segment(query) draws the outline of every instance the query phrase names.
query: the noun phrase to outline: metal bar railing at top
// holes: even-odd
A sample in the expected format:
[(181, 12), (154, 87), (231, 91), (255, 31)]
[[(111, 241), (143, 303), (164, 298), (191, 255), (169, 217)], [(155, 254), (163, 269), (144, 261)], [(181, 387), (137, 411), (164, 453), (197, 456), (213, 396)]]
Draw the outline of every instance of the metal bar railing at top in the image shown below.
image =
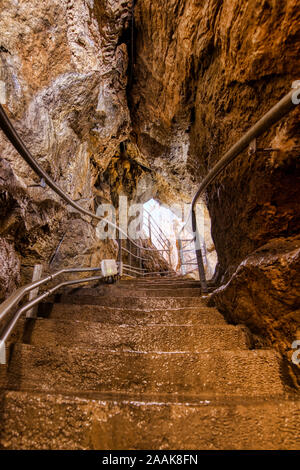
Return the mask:
[(148, 215), (151, 219), (152, 223), (152, 226), (157, 228), (157, 229), (161, 234), (164, 239), (164, 240), (168, 241), (168, 239), (166, 235), (156, 221), (148, 210), (144, 208), (144, 210)]
[[(153, 235), (153, 229), (155, 232), (155, 237), (157, 241), (160, 245), (161, 247), (166, 249), (167, 250), (169, 249), (165, 247), (167, 246), (167, 244), (163, 239), (159, 233), (156, 230), (154, 226), (152, 226), (152, 230), (148, 233), (151, 233), (152, 235), (152, 239), (154, 238)], [(144, 221), (143, 227), (147, 225), (146, 224)]]
[(125, 249), (127, 248), (121, 247), (121, 250), (124, 251), (129, 254), (135, 258), (140, 259), (144, 261), (147, 261), (148, 259), (149, 258), (140, 257), (136, 255), (129, 250)]
[[(40, 166), (31, 154), (23, 142), (0, 104), (0, 126), (8, 139), (21, 156), (38, 176), (58, 195), (66, 202), (81, 213), (99, 221), (104, 221), (118, 231), (118, 237), (119, 251), (118, 255), (119, 261), (119, 273), (121, 272), (122, 266), (122, 250), (126, 251), (130, 254), (130, 258), (135, 256), (140, 262), (140, 267), (136, 268), (124, 266), (125, 270), (140, 276), (145, 276), (145, 269), (142, 268), (142, 261), (148, 259), (141, 256), (141, 252), (166, 252), (170, 249), (158, 249), (145, 247), (137, 243), (129, 237), (122, 229), (112, 222), (102, 217), (98, 216), (92, 212), (83, 208), (69, 197), (52, 179)], [(86, 278), (64, 281), (49, 289), (29, 302), (17, 311), (5, 326), (1, 333), (0, 340), (0, 362), (6, 361), (5, 352), (5, 343), (13, 330), (21, 314), (30, 309), (44, 299), (62, 287), (82, 283), (90, 282), (102, 279), (104, 275)], [(0, 321), (5, 320), (13, 308), (21, 301), (25, 294), (48, 282), (53, 280), (58, 276), (64, 273), (72, 273), (98, 271), (102, 268), (65, 268), (38, 281), (33, 282), (18, 289), (0, 305)], [(121, 233), (130, 244), (140, 251), (136, 255), (122, 246)], [(166, 272), (152, 273), (150, 274), (165, 274)]]
[(251, 143), (274, 125), (290, 112), (295, 109), (299, 103), (295, 103), (293, 99), (294, 96), (298, 96), (300, 92), (300, 87), (298, 86), (287, 94), (277, 103), (233, 145), (208, 173), (201, 183), (192, 201), (190, 214), (186, 223), (182, 228), (180, 232), (181, 233), (188, 223), (190, 217), (192, 217), (192, 230), (196, 235), (195, 250), (198, 262), (198, 269), (201, 286), (203, 293), (207, 292), (207, 286), (202, 253), (199, 242), (199, 238), (195, 208), (199, 197), (204, 193), (207, 188), (227, 166), (245, 150)]
[(38, 176), (57, 194), (66, 202), (78, 211), (98, 221), (105, 221), (105, 222), (131, 241), (135, 246), (146, 251), (158, 251), (154, 248), (150, 248), (144, 247), (138, 244), (132, 239), (118, 226), (109, 220), (99, 216), (77, 204), (72, 198), (65, 193), (43, 169), (37, 162), (25, 145), (7, 115), (2, 105), (0, 103), (0, 126), (8, 139), (21, 156)]
[(151, 215), (151, 214), (148, 213), (147, 210), (143, 209), (148, 215), (148, 220), (143, 220), (143, 227), (147, 228), (149, 232), (149, 236), (150, 234), (152, 235), (154, 230), (156, 238), (158, 237), (162, 245), (167, 246), (168, 239), (166, 237), (161, 230), (161, 232), (159, 232), (159, 231), (154, 224), (154, 220)]
[[(47, 290), (26, 304), (16, 312), (5, 326), (1, 332), (0, 341), (0, 364), (5, 364), (6, 362), (5, 344), (13, 330), (18, 320), (22, 314), (55, 292), (62, 287), (72, 285), (95, 281), (103, 279), (103, 275), (99, 276), (94, 276), (87, 278), (83, 278), (72, 280), (62, 282)], [(11, 314), (11, 310), (20, 302), (25, 295), (34, 289), (53, 280), (62, 274), (70, 273), (89, 272), (101, 271), (101, 268), (97, 267), (98, 268), (70, 268), (62, 269), (37, 281), (28, 284), (18, 289), (0, 305), (0, 322), (2, 322)]]

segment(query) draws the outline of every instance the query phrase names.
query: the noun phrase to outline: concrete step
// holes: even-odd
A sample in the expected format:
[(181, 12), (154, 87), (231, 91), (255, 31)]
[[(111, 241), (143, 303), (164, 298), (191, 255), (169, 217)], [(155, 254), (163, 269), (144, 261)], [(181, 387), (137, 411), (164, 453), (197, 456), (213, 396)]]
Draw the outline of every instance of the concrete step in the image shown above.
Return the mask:
[(73, 391), (84, 390), (107, 391), (120, 391), (144, 393), (187, 393), (193, 396), (202, 392), (229, 395), (255, 396), (281, 394), (284, 390), (281, 375), (282, 361), (280, 355), (270, 350), (245, 351), (241, 350), (200, 353), (165, 353), (100, 351), (96, 348), (56, 347), (40, 347), (17, 343), (14, 347), (8, 370), (7, 389), (28, 389), (44, 391)]
[(205, 326), (197, 327), (185, 325), (155, 325), (139, 326), (102, 324), (95, 322), (90, 322), (48, 319), (38, 319), (20, 323), (19, 328), (25, 330), (23, 341), (36, 346), (44, 346), (49, 347), (62, 345), (69, 346), (76, 345), (77, 347), (88, 348), (95, 345), (100, 349), (109, 349), (117, 351), (143, 351), (156, 352), (185, 351), (196, 352), (213, 350), (248, 349), (251, 345), (249, 332), (245, 327), (224, 325), (220, 326)]
[(201, 450), (299, 450), (300, 446), (299, 428), (300, 416), (300, 401), (296, 399), (276, 399), (239, 401), (231, 397), (221, 402), (214, 399), (199, 399), (193, 402), (177, 402), (164, 401), (159, 397), (135, 399), (117, 396), (110, 397), (95, 395), (88, 397), (10, 391), (3, 394), (1, 401), (1, 427), (0, 448), (6, 449), (95, 450), (133, 450), (137, 449), (154, 450), (192, 449)]
[(203, 300), (199, 297), (180, 297), (176, 298), (172, 297), (154, 298), (131, 296), (99, 296), (94, 293), (87, 295), (73, 293), (73, 295), (66, 295), (64, 294), (57, 296), (58, 302), (82, 305), (98, 305), (121, 308), (137, 309), (149, 311), (155, 309), (168, 309), (188, 307), (205, 307)]
[(220, 325), (226, 324), (224, 317), (214, 308), (210, 308), (201, 306), (195, 308), (191, 307), (172, 309), (161, 309), (145, 310), (130, 308), (119, 308), (107, 306), (91, 305), (74, 305), (71, 303), (57, 303), (52, 305), (48, 304), (42, 304), (40, 308), (41, 314), (48, 314), (42, 312), (47, 312), (51, 310), (50, 317), (54, 319), (66, 319), (73, 320), (90, 321), (113, 324), (143, 325), (158, 324)]
[(178, 287), (174, 289), (167, 287), (157, 287), (151, 286), (134, 287), (132, 286), (124, 288), (115, 286), (113, 287), (101, 287), (95, 288), (79, 288), (75, 290), (68, 292), (68, 295), (85, 296), (97, 296), (122, 297), (162, 297), (160, 298), (169, 297), (201, 297), (201, 288), (186, 288)]
[(159, 288), (161, 289), (166, 288), (175, 290), (178, 288), (200, 288), (200, 281), (162, 281), (164, 280), (158, 281), (125, 281), (119, 280), (115, 285), (116, 287), (125, 289), (133, 287), (140, 288), (146, 288), (144, 289), (153, 288)]

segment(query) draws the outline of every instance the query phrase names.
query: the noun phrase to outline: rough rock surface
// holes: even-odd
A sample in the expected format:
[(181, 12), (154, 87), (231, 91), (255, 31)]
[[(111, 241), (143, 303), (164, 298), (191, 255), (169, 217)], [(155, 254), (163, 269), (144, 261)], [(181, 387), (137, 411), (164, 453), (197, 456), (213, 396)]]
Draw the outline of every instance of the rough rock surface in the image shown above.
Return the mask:
[[(132, 8), (132, 1), (113, 0), (13, 1), (3, 0), (0, 7), (1, 54), (0, 87), (5, 83), (6, 110), (36, 159), (68, 193), (85, 207), (94, 210), (101, 201), (117, 203), (118, 195), (125, 194), (136, 200), (143, 201), (154, 196), (164, 203), (170, 204), (180, 197), (185, 201), (190, 198), (198, 184), (212, 166), (233, 143), (286, 93), (300, 76), (300, 66), (298, 61), (300, 12), (297, 0), (262, 1), (216, 0), (137, 0), (135, 8), (134, 55), (128, 54)], [(206, 200), (212, 222), (212, 236), (218, 255), (218, 281), (227, 286), (214, 297), (227, 316), (232, 308), (235, 321), (247, 322), (241, 302), (232, 297), (238, 283), (241, 292), (247, 292), (247, 305), (251, 326), (284, 349), (299, 326), (294, 279), (294, 258), (286, 255), (296, 247), (300, 225), (295, 213), (299, 213), (299, 110), (295, 110), (258, 140), (258, 151), (253, 155), (244, 152), (208, 190)], [(13, 260), (18, 257), (29, 265), (42, 261), (54, 268), (63, 264), (95, 264), (103, 254), (115, 255), (116, 245), (98, 241), (94, 228), (56, 198), (50, 190), (37, 187), (37, 178), (0, 134), (1, 180), (1, 236), (4, 246), (10, 246), (13, 269), (8, 284), (17, 282), (19, 267)], [(283, 306), (283, 319), (291, 318), (291, 330), (279, 322), (274, 326), (273, 316), (278, 307), (277, 300), (279, 283), (289, 290), (289, 301)], [(258, 278), (269, 283), (268, 296), (263, 293)], [(120, 152), (120, 142), (127, 142), (126, 159)]]
[[(196, 186), (212, 167), (239, 137), (281, 98), (290, 91), (292, 83), (300, 77), (300, 66), (297, 57), (299, 49), (300, 10), (297, 0), (241, 2), (237, 0), (180, 1), (140, 0), (136, 6), (136, 52), (133, 84), (130, 103), (134, 131), (140, 149), (151, 162), (151, 166), (164, 175), (176, 187), (183, 187), (186, 193), (192, 194)], [(285, 319), (290, 314), (299, 327), (299, 320), (295, 312), (296, 290), (292, 288), (294, 276), (294, 260), (287, 256), (285, 265), (280, 263), (282, 251), (288, 252), (293, 239), (299, 232), (299, 208), (300, 194), (298, 158), (299, 154), (299, 109), (294, 111), (257, 141), (257, 154), (249, 156), (245, 151), (207, 191), (207, 203), (212, 221), (212, 234), (219, 260), (219, 281), (226, 284), (234, 273), (233, 286), (227, 286), (219, 297), (218, 306), (229, 314), (233, 305), (232, 291), (236, 292), (234, 308), (236, 319), (245, 320), (236, 289), (237, 282), (242, 292), (247, 292), (247, 308), (252, 310), (252, 326), (259, 328), (270, 321), (277, 308), (276, 298), (278, 294), (276, 285), (278, 278), (289, 290), (289, 300), (285, 309)], [(256, 274), (267, 269), (270, 282), (267, 296), (254, 275), (248, 278), (245, 269), (250, 276), (247, 259), (255, 251)], [(263, 252), (257, 250), (279, 236), (281, 241), (273, 243), (272, 256), (277, 269), (270, 268)], [(290, 341), (295, 327), (288, 333), (278, 325), (276, 339), (280, 343)], [(264, 328), (263, 332), (270, 340), (274, 341), (274, 329)]]
[[(126, 95), (128, 53), (121, 36), (128, 27), (132, 3), (119, 0), (103, 0), (99, 1), (69, 0), (45, 2), (8, 1), (4, 0), (0, 7), (1, 52), (0, 57), (0, 81), (5, 84), (5, 108), (21, 136), (38, 162), (67, 193), (84, 207), (96, 211), (94, 198), (97, 194), (98, 202), (106, 198), (105, 192), (100, 193), (93, 186), (100, 172), (105, 170), (110, 160), (128, 133), (130, 120)], [(114, 243), (102, 243), (97, 239), (95, 229), (71, 208), (66, 206), (50, 189), (38, 187), (39, 180), (0, 133), (0, 156), (2, 160), (0, 172), (1, 184), (1, 235), (10, 242), (11, 262), (18, 256), (27, 267), (21, 271), (25, 276), (31, 265), (41, 262), (52, 269), (61, 265), (94, 265), (109, 253), (111, 258), (116, 250)], [(17, 275), (12, 269), (12, 276), (8, 283), (13, 283)]]
[(258, 344), (276, 345), (280, 347), (281, 352), (291, 357), (292, 352), (291, 345), (296, 338), (300, 322), (300, 307), (299, 296), (300, 282), (299, 278), (300, 262), (300, 238), (274, 239), (253, 253), (244, 261), (240, 265), (228, 283), (215, 291), (212, 295), (211, 304), (215, 304), (225, 315), (227, 319), (234, 323), (245, 323), (257, 337)]
[(20, 279), (20, 273), (19, 275), (20, 267), (20, 261), (16, 255), (12, 245), (8, 243), (4, 238), (0, 238), (0, 294), (0, 298), (4, 298), (14, 290), (17, 286)]

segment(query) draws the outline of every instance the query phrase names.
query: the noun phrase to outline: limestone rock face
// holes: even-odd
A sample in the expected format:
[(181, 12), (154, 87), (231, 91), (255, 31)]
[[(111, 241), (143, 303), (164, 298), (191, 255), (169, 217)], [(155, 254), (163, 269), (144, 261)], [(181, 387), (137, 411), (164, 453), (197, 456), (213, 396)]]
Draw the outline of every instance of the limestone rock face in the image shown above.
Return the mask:
[[(133, 127), (140, 150), (147, 156), (152, 166), (177, 188), (181, 187), (191, 195), (201, 180), (226, 151), (266, 112), (290, 90), (292, 85), (300, 76), (300, 64), (297, 58), (300, 45), (300, 13), (298, 0), (241, 2), (236, 0), (181, 1), (139, 0), (135, 8), (136, 31), (134, 80), (130, 102)], [(258, 151), (253, 155), (244, 152), (207, 190), (207, 203), (212, 221), (212, 235), (219, 259), (218, 280), (224, 284), (232, 278), (233, 287), (228, 286), (218, 297), (218, 306), (229, 313), (234, 305), (235, 320), (245, 321), (235, 285), (250, 296), (248, 306), (252, 312), (252, 325), (260, 328), (266, 322), (270, 322), (277, 309), (275, 279), (283, 279), (287, 288), (293, 284), (293, 258), (287, 257), (283, 265), (279, 262), (282, 250), (289, 253), (291, 240), (299, 233), (299, 191), (299, 108), (262, 136), (257, 143)], [(255, 280), (254, 272), (265, 279), (265, 257), (259, 249), (280, 236), (280, 248), (274, 245), (271, 267), (268, 262), (269, 295), (263, 294), (259, 282)], [(296, 291), (291, 287), (289, 301), (285, 308), (285, 319), (289, 314), (299, 323), (299, 318), (295, 315)], [(277, 336), (266, 327), (263, 331), (266, 336), (279, 342), (288, 336), (287, 331), (278, 326)], [(247, 261), (255, 251), (255, 267)], [(235, 304), (232, 299), (233, 288), (236, 293)]]
[(0, 298), (2, 299), (8, 296), (11, 292), (15, 290), (20, 280), (20, 262), (14, 250), (13, 245), (8, 243), (4, 238), (0, 238)]
[[(96, 211), (94, 184), (100, 172), (104, 171), (119, 145), (128, 136), (130, 120), (126, 95), (128, 53), (121, 36), (128, 27), (131, 11), (131, 3), (118, 0), (73, 0), (34, 2), (3, 0), (0, 7), (1, 52), (0, 57), (0, 81), (3, 86), (1, 95), (6, 111), (31, 152), (41, 165), (68, 194), (86, 208)], [(38, 187), (39, 180), (0, 132), (0, 155), (3, 160), (0, 172), (2, 206), (2, 215), (0, 235), (10, 240), (10, 252), (22, 259), (22, 264), (51, 263), (52, 268), (62, 263), (66, 264), (95, 265), (106, 249), (97, 239), (94, 227), (62, 202), (50, 189)], [(115, 252), (115, 245), (111, 243), (110, 255)]]
[[(153, 197), (166, 204), (190, 200), (200, 181), (229, 148), (300, 79), (299, 48), (300, 11), (298, 0), (259, 1), (243, 2), (236, 0), (138, 0), (135, 4), (135, 24), (133, 50), (128, 54), (133, 2), (120, 0), (59, 0), (47, 1), (3, 0), (0, 7), (0, 98), (17, 129), (35, 158), (60, 186), (84, 207), (95, 211), (102, 201), (118, 204), (118, 196), (124, 194), (134, 201), (143, 202)], [(258, 140), (256, 154), (243, 153), (207, 190), (206, 201), (211, 220), (212, 240), (207, 252), (211, 265), (215, 260), (214, 246), (218, 255), (217, 282), (225, 286), (213, 296), (220, 309), (236, 322), (244, 322), (284, 351), (299, 326), (294, 282), (297, 265), (294, 254), (298, 246), (300, 189), (299, 180), (299, 109), (295, 110)], [(49, 189), (40, 187), (38, 179), (0, 133), (0, 151), (1, 245), (10, 255), (12, 269), (2, 268), (7, 287), (17, 284), (21, 265), (27, 264), (20, 274), (24, 277), (33, 264), (43, 262), (52, 270), (64, 265), (96, 265), (103, 256), (115, 257), (116, 243), (99, 241), (94, 226), (60, 201)], [(120, 154), (120, 143), (126, 143), (126, 156)], [(278, 311), (282, 312), (282, 322), (275, 318)], [(288, 300), (276, 301), (284, 297), (289, 289)], [(242, 298), (237, 296), (237, 285)]]
[(299, 295), (300, 283), (299, 279), (300, 259), (300, 237), (285, 239), (274, 239), (247, 257), (240, 265), (228, 283), (215, 291), (212, 295), (210, 302), (215, 304), (226, 316), (233, 323), (245, 323), (257, 336), (259, 341), (274, 345), (279, 345), (282, 352), (290, 354), (292, 342), (296, 339), (300, 321), (300, 308)]
[(147, 257), (146, 255), (147, 260), (143, 261), (142, 267), (145, 269), (150, 273), (160, 272), (161, 273), (165, 272), (168, 273), (172, 270), (169, 265), (168, 263), (161, 252), (155, 250), (155, 247), (150, 241), (151, 240), (141, 240), (141, 242), (145, 248), (149, 248), (153, 250), (152, 252), (148, 252)]

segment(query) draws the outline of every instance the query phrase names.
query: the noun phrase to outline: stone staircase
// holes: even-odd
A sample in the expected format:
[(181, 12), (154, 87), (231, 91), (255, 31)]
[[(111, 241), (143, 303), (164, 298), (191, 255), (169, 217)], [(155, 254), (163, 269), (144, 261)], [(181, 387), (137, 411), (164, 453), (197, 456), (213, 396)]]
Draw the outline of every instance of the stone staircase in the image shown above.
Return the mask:
[(254, 350), (250, 333), (245, 327), (228, 325), (217, 310), (206, 307), (201, 298), (197, 281), (161, 279), (119, 281), (117, 285), (82, 288), (65, 292), (52, 302), (41, 306), (38, 320), (21, 320), (14, 336), (8, 366), (1, 371), (0, 447), (4, 449), (173, 449), (300, 449), (300, 400), (298, 395), (289, 388), (284, 364), (280, 355), (272, 350)]

